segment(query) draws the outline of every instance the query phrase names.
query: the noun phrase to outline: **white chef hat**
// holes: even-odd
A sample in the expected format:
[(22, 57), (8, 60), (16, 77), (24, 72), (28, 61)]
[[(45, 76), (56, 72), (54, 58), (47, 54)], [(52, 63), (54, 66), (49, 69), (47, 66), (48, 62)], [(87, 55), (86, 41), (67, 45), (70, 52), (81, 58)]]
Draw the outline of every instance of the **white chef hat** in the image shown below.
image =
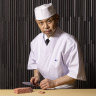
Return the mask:
[(56, 11), (53, 6), (52, 3), (48, 3), (50, 4), (44, 4), (40, 6), (39, 6), (34, 9), (35, 15), (36, 20), (41, 20), (46, 19), (56, 14)]

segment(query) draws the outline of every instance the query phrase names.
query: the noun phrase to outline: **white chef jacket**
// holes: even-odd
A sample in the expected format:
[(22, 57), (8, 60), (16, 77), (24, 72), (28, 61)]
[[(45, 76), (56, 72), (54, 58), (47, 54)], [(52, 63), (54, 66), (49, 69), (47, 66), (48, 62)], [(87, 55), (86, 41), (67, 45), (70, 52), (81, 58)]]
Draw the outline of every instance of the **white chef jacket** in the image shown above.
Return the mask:
[[(48, 44), (48, 45), (45, 44), (44, 35), (44, 33), (41, 33), (35, 37), (31, 43), (31, 51), (29, 56), (28, 65), (27, 69), (30, 70), (34, 69), (38, 69), (42, 76), (45, 78), (52, 80), (54, 80), (62, 76), (67, 75), (73, 78), (80, 80), (86, 80), (85, 72), (84, 70), (83, 57), (82, 57), (78, 43), (74, 38), (73, 36), (63, 31), (58, 27), (56, 30), (55, 34), (51, 38), (49, 43)], [(64, 85), (67, 89), (68, 85), (67, 87)]]

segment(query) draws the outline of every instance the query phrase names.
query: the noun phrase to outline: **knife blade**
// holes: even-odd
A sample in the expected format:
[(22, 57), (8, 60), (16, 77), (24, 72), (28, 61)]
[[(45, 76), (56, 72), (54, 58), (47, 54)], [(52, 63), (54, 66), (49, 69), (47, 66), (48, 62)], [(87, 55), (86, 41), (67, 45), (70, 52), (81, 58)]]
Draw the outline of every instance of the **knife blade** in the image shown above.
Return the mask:
[(22, 82), (22, 84), (30, 86), (36, 86), (34, 85), (29, 82)]
[(35, 85), (30, 82), (22, 82), (22, 84), (29, 86), (35, 89), (40, 89), (39, 83), (38, 83)]

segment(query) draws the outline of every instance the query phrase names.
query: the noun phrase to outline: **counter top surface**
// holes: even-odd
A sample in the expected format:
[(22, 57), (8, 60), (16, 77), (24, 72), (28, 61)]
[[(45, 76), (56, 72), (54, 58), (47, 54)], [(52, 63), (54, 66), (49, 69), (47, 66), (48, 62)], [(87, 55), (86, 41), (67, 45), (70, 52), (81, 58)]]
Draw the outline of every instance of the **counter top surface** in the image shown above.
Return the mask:
[[(96, 89), (62, 89), (48, 90), (37, 89), (33, 89), (33, 92), (31, 93), (18, 94), (14, 93), (14, 90), (12, 89), (0, 89), (0, 96), (96, 96)], [(43, 91), (46, 93), (44, 94), (40, 94), (39, 91)]]

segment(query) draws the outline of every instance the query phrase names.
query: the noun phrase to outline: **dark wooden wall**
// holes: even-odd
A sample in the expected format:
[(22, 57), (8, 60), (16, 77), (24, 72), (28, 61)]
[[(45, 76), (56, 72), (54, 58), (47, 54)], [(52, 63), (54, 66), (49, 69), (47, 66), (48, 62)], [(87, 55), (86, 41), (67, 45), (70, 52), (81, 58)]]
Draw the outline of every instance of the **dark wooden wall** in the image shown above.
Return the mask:
[(41, 4), (48, 3), (52, 2), (57, 11), (57, 12), (60, 16), (60, 21), (59, 26), (65, 31), (75, 36), (78, 40), (80, 42), (81, 48), (83, 52), (85, 65), (87, 80), (86, 82), (78, 81), (77, 84), (78, 88), (96, 88), (96, 40), (96, 0), (0, 0), (0, 87), (1, 89), (6, 88), (11, 88), (20, 87), (22, 86), (21, 82), (24, 81), (29, 81), (31, 76), (33, 75), (33, 71), (27, 71), (27, 66), (28, 58), (30, 50), (30, 42), (40, 31), (37, 26), (34, 20), (34, 10), (35, 6), (37, 6)]

